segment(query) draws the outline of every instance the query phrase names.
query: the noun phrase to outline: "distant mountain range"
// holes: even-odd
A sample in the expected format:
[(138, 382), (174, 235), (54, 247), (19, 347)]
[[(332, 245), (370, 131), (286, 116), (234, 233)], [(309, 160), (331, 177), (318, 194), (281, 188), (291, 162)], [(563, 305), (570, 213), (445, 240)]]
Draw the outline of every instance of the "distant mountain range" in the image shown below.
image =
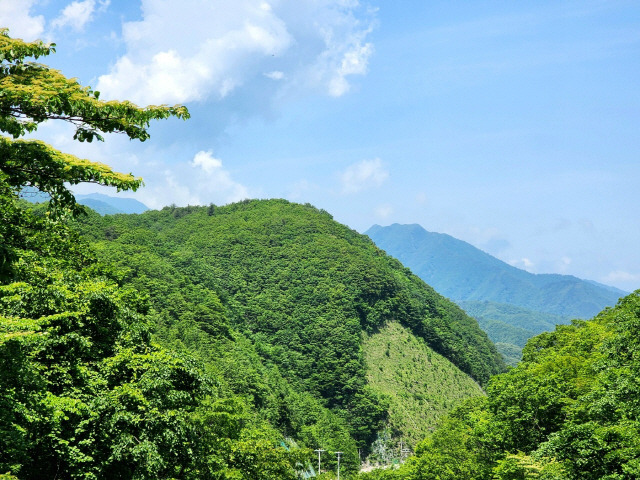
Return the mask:
[(567, 323), (573, 318), (590, 318), (606, 307), (615, 305), (618, 299), (628, 293), (618, 289), (567, 275), (551, 274), (533, 274), (512, 266), (465, 242), (445, 234), (429, 232), (418, 224), (406, 225), (394, 224), (386, 227), (375, 225), (365, 232), (379, 247), (399, 260), (438, 292), (459, 304), (470, 314), (476, 318), (509, 361), (514, 354), (513, 346), (521, 348), (529, 337), (553, 328), (557, 323)]
[[(122, 214), (140, 214), (150, 209), (146, 205), (132, 198), (115, 197), (103, 194), (96, 193), (88, 194), (75, 195), (76, 201), (80, 204), (87, 206), (101, 215)], [(49, 196), (36, 190), (25, 189), (20, 196), (26, 200), (33, 203), (41, 203), (49, 201)]]
[(150, 209), (146, 205), (132, 198), (128, 198), (114, 197), (97, 193), (81, 195), (75, 195), (77, 202), (89, 207), (101, 215), (120, 214), (140, 214)]

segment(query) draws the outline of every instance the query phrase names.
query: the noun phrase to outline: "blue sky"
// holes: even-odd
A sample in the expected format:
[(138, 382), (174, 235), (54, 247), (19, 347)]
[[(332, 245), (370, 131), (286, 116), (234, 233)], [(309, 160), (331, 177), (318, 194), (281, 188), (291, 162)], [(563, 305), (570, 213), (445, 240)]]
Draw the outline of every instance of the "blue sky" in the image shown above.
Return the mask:
[[(448, 233), (530, 272), (571, 274), (629, 290), (640, 288), (640, 161), (640, 4), (636, 1), (479, 1), (475, 2), (362, 0), (0, 0), (0, 23), (9, 27), (13, 36), (56, 42), (58, 52), (44, 61), (102, 92), (103, 98), (129, 99), (139, 104), (185, 103), (193, 115), (188, 122), (173, 120), (153, 124), (150, 141), (141, 144), (111, 135), (104, 144), (74, 144), (68, 127), (52, 123), (42, 126), (36, 135), (63, 150), (142, 176), (147, 186), (132, 196), (154, 208), (169, 204), (223, 204), (245, 198), (285, 198), (326, 209), (339, 221), (361, 232), (374, 224), (419, 223), (427, 230)], [(77, 193), (95, 192), (95, 186), (82, 186)]]

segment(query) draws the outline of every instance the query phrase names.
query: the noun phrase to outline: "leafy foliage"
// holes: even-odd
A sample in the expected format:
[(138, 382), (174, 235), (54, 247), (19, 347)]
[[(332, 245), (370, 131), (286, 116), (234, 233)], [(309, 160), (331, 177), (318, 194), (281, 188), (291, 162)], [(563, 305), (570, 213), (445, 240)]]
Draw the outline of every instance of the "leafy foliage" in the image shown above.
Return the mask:
[[(255, 479), (294, 479), (307, 451), (281, 443), (281, 434), (259, 417), (243, 398), (225, 391), (218, 378), (186, 353), (171, 351), (151, 342), (151, 326), (145, 294), (122, 286), (117, 272), (96, 262), (89, 248), (63, 220), (82, 211), (65, 185), (88, 181), (130, 190), (138, 187), (141, 180), (112, 171), (108, 167), (64, 154), (38, 141), (14, 140), (1, 136), (0, 141), (0, 466), (1, 478), (39, 479), (44, 478), (94, 479), (114, 478)], [(25, 61), (26, 57), (51, 54), (52, 46), (13, 39), (2, 29), (0, 39), (0, 130), (14, 137), (34, 131), (42, 120), (61, 119), (76, 124), (76, 140), (102, 139), (101, 132), (119, 132), (141, 140), (148, 138), (146, 127), (151, 119), (188, 115), (184, 107), (138, 107), (127, 102), (100, 102), (97, 94), (45, 66)], [(20, 191), (30, 185), (51, 196), (48, 206), (34, 208), (19, 200)], [(208, 309), (215, 315), (215, 303)]]
[[(640, 445), (637, 440), (640, 429), (640, 360), (639, 356), (640, 308), (640, 290), (621, 300), (615, 308), (606, 309), (591, 321), (575, 321), (570, 325), (557, 327), (556, 331), (539, 335), (528, 342), (524, 350), (522, 362), (509, 372), (492, 378), (487, 389), (487, 398), (468, 403), (455, 410), (448, 421), (421, 445), (415, 458), (398, 472), (398, 478), (416, 479), (421, 478), (463, 478), (529, 479), (636, 479), (640, 473)], [(464, 469), (466, 464), (471, 467), (462, 474), (459, 469)], [(452, 435), (453, 441), (440, 443)]]
[[(343, 418), (360, 448), (367, 449), (386, 420), (387, 402), (384, 395), (368, 386), (362, 340), (362, 331), (373, 333), (392, 318), (402, 322), (461, 368), (483, 381), (503, 367), (496, 351), (474, 322), (401, 266), (375, 248), (368, 239), (337, 223), (326, 213), (307, 205), (297, 205), (281, 200), (243, 202), (223, 207), (168, 208), (135, 216), (90, 217), (82, 227), (104, 257), (123, 259), (120, 266), (127, 271), (125, 280), (150, 293), (160, 329), (157, 336), (167, 339), (171, 331), (182, 330), (188, 317), (201, 324), (208, 314), (196, 311), (196, 306), (220, 303), (228, 321), (227, 329), (250, 340), (263, 362), (277, 367), (293, 390), (312, 396)], [(301, 423), (283, 418), (278, 424), (300, 440), (302, 434)], [(260, 390), (251, 392), (257, 407), (263, 409), (272, 401)], [(217, 359), (220, 355), (214, 352), (204, 354), (202, 358)], [(246, 392), (248, 385), (238, 385), (233, 391)], [(225, 321), (218, 312), (215, 328)], [(227, 379), (233, 385), (237, 379)]]
[(39, 123), (49, 119), (62, 120), (73, 124), (76, 128), (74, 139), (81, 141), (104, 140), (103, 133), (124, 133), (130, 138), (144, 141), (150, 137), (147, 130), (151, 120), (167, 118), (173, 116), (186, 119), (190, 115), (184, 106), (152, 106), (141, 108), (127, 101), (99, 101), (99, 92), (81, 86), (76, 80), (65, 77), (62, 73), (47, 66), (26, 59), (30, 57), (37, 59), (55, 52), (55, 44), (45, 44), (39, 41), (29, 43), (9, 36), (7, 29), (0, 29), (0, 89), (3, 93), (0, 97), (0, 129), (15, 138), (36, 130)]

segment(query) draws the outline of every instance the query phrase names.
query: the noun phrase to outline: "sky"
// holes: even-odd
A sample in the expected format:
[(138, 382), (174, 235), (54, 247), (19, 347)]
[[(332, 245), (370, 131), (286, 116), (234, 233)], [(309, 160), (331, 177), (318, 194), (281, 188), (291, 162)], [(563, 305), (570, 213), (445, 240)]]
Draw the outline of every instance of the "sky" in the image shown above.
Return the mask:
[[(151, 125), (151, 139), (143, 143), (110, 134), (104, 143), (74, 143), (70, 126), (52, 121), (41, 126), (35, 136), (64, 151), (144, 177), (145, 188), (125, 193), (156, 209), (168, 205), (221, 205), (247, 198), (283, 198), (325, 209), (338, 221), (362, 233), (374, 224), (417, 223), (430, 231), (450, 234), (531, 273), (565, 273), (632, 291), (640, 287), (640, 3), (635, 0), (526, 1), (360, 0), (0, 0), (0, 25), (9, 27), (11, 36), (57, 43), (57, 53), (40, 60), (100, 92), (102, 99), (131, 100), (138, 104), (185, 104), (191, 113), (189, 121), (170, 119)], [(108, 189), (85, 184), (74, 189), (79, 194), (96, 192), (116, 195)]]

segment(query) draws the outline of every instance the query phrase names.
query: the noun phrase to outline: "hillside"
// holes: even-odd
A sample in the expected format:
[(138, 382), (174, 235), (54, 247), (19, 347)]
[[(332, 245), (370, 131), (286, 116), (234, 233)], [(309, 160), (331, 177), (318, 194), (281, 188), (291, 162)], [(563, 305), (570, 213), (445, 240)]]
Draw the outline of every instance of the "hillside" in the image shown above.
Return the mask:
[[(448, 367), (434, 377), (434, 389), (440, 383), (441, 397), (432, 408), (441, 412), (454, 406), (462, 398), (480, 390), (467, 380), (462, 390), (447, 387), (450, 373), (459, 369), (481, 384), (505, 367), (498, 353), (476, 322), (375, 246), (368, 238), (334, 221), (329, 214), (308, 205), (299, 205), (280, 200), (242, 202), (224, 207), (167, 208), (131, 216), (88, 217), (81, 227), (101, 256), (117, 262), (124, 271), (124, 282), (150, 294), (159, 339), (169, 345), (183, 344), (190, 349), (203, 349), (184, 332), (195, 331), (188, 325), (195, 320), (200, 330), (217, 332), (229, 328), (248, 340), (267, 368), (276, 368), (295, 392), (306, 392), (344, 419), (361, 448), (371, 443), (389, 415), (396, 416), (384, 388), (366, 376), (374, 367), (368, 363), (367, 336), (374, 338), (388, 322), (395, 321), (423, 343), (425, 349), (439, 353)], [(418, 438), (419, 430), (434, 426), (439, 415), (432, 416), (426, 424), (404, 426), (394, 433)], [(404, 372), (408, 385), (422, 382), (417, 370)], [(395, 375), (399, 365), (395, 363), (383, 366), (388, 377)], [(232, 374), (229, 383), (244, 381)], [(220, 369), (214, 361), (210, 368)], [(431, 368), (427, 361), (422, 368)]]
[(515, 365), (521, 358), (522, 350), (529, 338), (546, 331), (553, 331), (557, 325), (570, 323), (571, 317), (533, 311), (517, 306), (485, 301), (458, 301), (457, 303), (470, 315), (476, 319), (481, 327), (495, 344), (509, 365)]
[(534, 311), (578, 318), (590, 318), (607, 306), (615, 305), (618, 299), (628, 293), (568, 275), (550, 274), (533, 274), (514, 267), (491, 256), (467, 243), (445, 234), (429, 232), (418, 225), (403, 225), (395, 224), (387, 227), (374, 226), (365, 232), (378, 246), (402, 262), (441, 294), (456, 301), (487, 301), (518, 306)]
[(492, 378), (487, 389), (487, 397), (478, 397), (455, 410), (416, 450), (416, 455), (398, 470), (390, 470), (359, 476), (364, 479), (390, 480), (457, 479), (482, 480), (489, 478), (504, 480), (532, 478), (562, 480), (592, 480), (609, 479), (634, 480), (640, 477), (640, 409), (638, 400), (640, 396), (640, 343), (638, 333), (640, 322), (640, 290), (588, 321), (577, 320), (531, 339), (526, 345), (522, 362), (507, 373)]
[(480, 386), (458, 369), (446, 359), (428, 347), (422, 339), (413, 335), (410, 330), (395, 322), (390, 322), (375, 333), (366, 337), (363, 346), (367, 369), (367, 378), (370, 385), (390, 398), (388, 427), (393, 437), (401, 437), (406, 445), (413, 447), (450, 411), (452, 406), (469, 397), (483, 395)]
[[(494, 322), (491, 329), (487, 331), (494, 342), (504, 342), (503, 337), (516, 334), (510, 327), (531, 331), (531, 335), (550, 329), (557, 323), (567, 323), (572, 318), (590, 318), (607, 306), (612, 306), (626, 292), (571, 276), (554, 274), (532, 274), (507, 264), (465, 242), (444, 234), (429, 232), (420, 226), (394, 224), (386, 227), (375, 225), (365, 232), (381, 248), (399, 260), (438, 292), (463, 306), (485, 326), (490, 320)], [(510, 345), (521, 348), (524, 342), (509, 342)]]

